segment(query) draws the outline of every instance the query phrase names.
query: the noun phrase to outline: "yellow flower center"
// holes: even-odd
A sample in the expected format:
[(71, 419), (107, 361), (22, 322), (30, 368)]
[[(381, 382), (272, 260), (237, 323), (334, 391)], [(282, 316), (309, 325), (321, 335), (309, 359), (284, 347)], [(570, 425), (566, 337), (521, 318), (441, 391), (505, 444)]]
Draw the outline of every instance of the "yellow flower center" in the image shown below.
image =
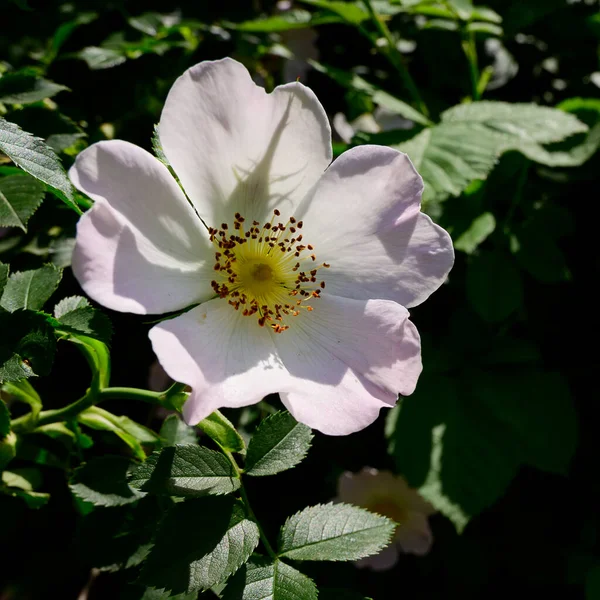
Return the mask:
[(281, 333), (290, 327), (284, 322), (287, 317), (300, 315), (303, 310), (312, 311), (313, 307), (308, 303), (319, 296), (326, 282), (317, 280), (318, 269), (330, 267), (327, 263), (317, 264), (313, 246), (309, 244), (303, 244), (302, 223), (291, 216), (287, 223), (275, 222), (281, 213), (275, 209), (271, 221), (261, 225), (255, 220), (246, 231), (244, 217), (236, 213), (232, 231), (226, 222), (219, 229), (209, 228), (210, 238), (216, 249), (214, 270), (218, 273), (216, 279), (210, 283), (218, 296), (227, 300), (234, 309), (242, 312), (243, 317), (256, 315), (259, 326), (269, 325), (275, 333)]

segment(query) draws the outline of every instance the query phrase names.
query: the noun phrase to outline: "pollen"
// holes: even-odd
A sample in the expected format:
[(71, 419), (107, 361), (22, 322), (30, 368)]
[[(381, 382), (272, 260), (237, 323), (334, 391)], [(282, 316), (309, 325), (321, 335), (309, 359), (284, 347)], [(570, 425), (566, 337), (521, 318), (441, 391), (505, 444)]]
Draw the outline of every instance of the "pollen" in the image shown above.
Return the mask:
[(288, 329), (293, 318), (313, 311), (312, 303), (320, 298), (320, 294), (325, 287), (325, 281), (317, 277), (317, 270), (331, 266), (325, 262), (318, 265), (313, 245), (301, 243), (304, 236), (298, 233), (304, 223), (291, 216), (285, 224), (279, 221), (280, 211), (275, 208), (271, 220), (262, 224), (257, 221), (248, 222), (240, 213), (236, 213), (232, 227), (223, 222), (218, 229), (209, 227), (209, 237), (215, 248), (214, 263), (215, 278), (211, 283), (216, 295), (225, 300), (245, 317), (255, 318), (260, 327), (270, 327), (274, 333), (282, 333)]

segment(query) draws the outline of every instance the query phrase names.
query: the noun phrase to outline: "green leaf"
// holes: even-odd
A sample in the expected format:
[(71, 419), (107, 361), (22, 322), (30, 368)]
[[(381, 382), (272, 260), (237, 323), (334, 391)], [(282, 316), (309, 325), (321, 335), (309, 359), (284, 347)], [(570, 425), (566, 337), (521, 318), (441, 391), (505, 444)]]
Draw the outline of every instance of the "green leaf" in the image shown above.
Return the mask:
[(408, 155), (425, 182), (424, 201), (429, 201), (436, 198), (445, 199), (450, 195), (457, 196), (475, 179), (485, 179), (496, 163), (499, 155), (497, 139), (488, 135), (484, 127), (476, 123), (442, 123), (434, 127), (423, 130), (409, 141), (392, 146)]
[(163, 446), (167, 447), (182, 444), (197, 444), (197, 438), (195, 429), (185, 424), (177, 414), (172, 414), (167, 416), (162, 425), (159, 434), (163, 441)]
[(86, 358), (94, 375), (94, 380), (93, 385), (101, 387), (105, 387), (109, 386), (111, 365), (110, 354), (105, 343), (90, 337), (81, 334), (69, 332), (62, 332), (63, 338), (77, 345)]
[(242, 565), (246, 562), (259, 542), (259, 533), (256, 524), (246, 518), (242, 507), (232, 496), (200, 498), (177, 503), (169, 511), (158, 529), (154, 547), (145, 562), (140, 578), (141, 583), (160, 589), (166, 589), (175, 594), (204, 590), (224, 581)]
[(0, 298), (2, 297), (3, 291), (8, 280), (9, 269), (9, 265), (0, 262)]
[(326, 504), (307, 508), (289, 518), (281, 529), (278, 555), (296, 560), (321, 560), (336, 561), (357, 560), (377, 553), (389, 543), (396, 526), (391, 520), (357, 507), (345, 504)]
[(4, 401), (0, 397), (0, 442), (5, 439), (11, 430), (11, 422), (10, 413)]
[(253, 476), (259, 476), (272, 475), (291, 468), (295, 466), (302, 461), (308, 451), (313, 436), (310, 428), (297, 422), (289, 412), (279, 412), (269, 416), (260, 424), (249, 443), (245, 466), (245, 474)]
[(443, 122), (480, 123), (492, 131), (498, 132), (518, 139), (531, 140), (541, 144), (547, 144), (561, 141), (570, 136), (587, 131), (587, 126), (580, 121), (573, 115), (557, 109), (526, 103), (509, 103), (493, 101), (482, 101), (473, 103), (457, 105), (444, 112), (442, 116)]
[(30, 509), (37, 509), (41, 508), (47, 504), (50, 498), (50, 494), (48, 493), (28, 491), (17, 489), (0, 487), (0, 493), (2, 493), (13, 497), (22, 499)]
[(163, 590), (158, 590), (154, 588), (146, 588), (143, 594), (139, 598), (139, 600), (198, 600), (198, 595), (196, 592), (189, 594), (181, 594), (173, 595)]
[(390, 412), (385, 432), (390, 442), (389, 451), (395, 459), (397, 470), (405, 476), (410, 486), (417, 489), (438, 510), (451, 519), (458, 531), (462, 531), (471, 517), (479, 514), (500, 498), (521, 465), (528, 464), (550, 472), (565, 473), (576, 448), (577, 438), (577, 420), (566, 382), (557, 373), (547, 372), (535, 365), (493, 364), (483, 358), (481, 368), (472, 368), (473, 359), (462, 361), (459, 356), (458, 362), (463, 368), (449, 376), (425, 370), (413, 395), (402, 399), (402, 403)]
[(590, 569), (586, 575), (585, 588), (585, 596), (586, 600), (597, 600), (600, 596), (600, 564)]
[(468, 254), (472, 254), (485, 239), (494, 232), (496, 225), (496, 221), (492, 213), (486, 212), (475, 218), (468, 229), (462, 233), (458, 239), (454, 242), (455, 249), (462, 251)]
[(35, 420), (39, 414), (42, 408), (42, 401), (39, 395), (30, 383), (25, 379), (12, 382), (5, 382), (2, 389), (13, 397), (14, 400), (26, 403), (31, 407), (30, 417)]
[(449, 196), (457, 196), (475, 179), (485, 180), (501, 155), (509, 150), (517, 150), (532, 160), (550, 166), (577, 166), (591, 156), (600, 142), (600, 131), (590, 131), (585, 142), (567, 150), (561, 149), (547, 149), (542, 145), (558, 142), (587, 131), (587, 126), (572, 115), (556, 109), (529, 104), (484, 101), (458, 105), (444, 112), (438, 125), (424, 130), (409, 140), (393, 147), (408, 154), (425, 181), (424, 202), (445, 200)]
[(34, 310), (41, 310), (44, 304), (55, 291), (62, 278), (62, 270), (50, 264), (34, 270), (12, 273), (5, 287), (0, 301), (0, 305), (10, 313), (21, 309)]
[(503, 37), (503, 29), (497, 25), (492, 23), (476, 21), (471, 21), (473, 22), (468, 23), (466, 28), (468, 32), (473, 33), (482, 33), (490, 36), (497, 37)]
[(369, 13), (365, 9), (362, 3), (354, 2), (349, 2), (338, 0), (300, 0), (302, 3), (331, 12), (339, 17), (345, 22), (352, 25), (358, 25), (365, 21), (370, 19)]
[[(125, 417), (117, 417), (98, 407), (94, 406), (82, 412), (77, 417), (77, 421), (83, 425), (99, 431), (108, 431), (115, 434), (128, 445), (138, 459), (143, 461), (147, 457), (140, 442), (135, 435), (123, 427), (122, 425), (133, 422)], [(142, 428), (138, 424), (137, 428)], [(158, 441), (158, 436), (155, 440)]]
[[(513, 369), (508, 373), (488, 369), (469, 372), (468, 376), (473, 395), (487, 408), (489, 412), (502, 426), (510, 430), (512, 442), (517, 444), (521, 451), (521, 460), (541, 470), (566, 475), (577, 446), (578, 432), (577, 417), (567, 381), (559, 373), (537, 369)], [(560, 444), (556, 444), (556, 439), (560, 439)]]
[(100, 311), (91, 307), (89, 303), (85, 298), (77, 296), (73, 296), (62, 299), (55, 307), (54, 312), (55, 317), (63, 327), (76, 332), (85, 334), (105, 342), (109, 342), (112, 335), (112, 326), (108, 317)]
[(257, 557), (252, 559), (245, 565), (230, 579), (222, 596), (223, 600), (317, 600), (318, 595), (316, 586), (310, 578), (288, 565), (278, 560), (261, 559)]
[(197, 425), (199, 429), (220, 445), (223, 448), (232, 452), (244, 452), (245, 448), (245, 443), (231, 422), (219, 411), (215, 411)]
[(466, 280), (466, 290), (468, 300), (477, 313), (485, 320), (491, 322), (501, 322), (521, 307), (523, 302), (523, 288), (520, 274), (509, 256), (503, 253), (485, 251), (472, 258), (468, 265)]
[(90, 69), (95, 70), (111, 68), (126, 62), (126, 57), (122, 51), (106, 48), (90, 46), (85, 48), (77, 53), (77, 57), (85, 61)]
[(20, 489), (26, 491), (33, 491), (42, 484), (42, 477), (40, 471), (34, 468), (28, 468), (11, 471), (4, 471), (2, 474), (2, 481), (4, 485)]
[(30, 468), (25, 468), (12, 471), (3, 471), (1, 481), (0, 492), (11, 496), (20, 498), (26, 502), (29, 508), (36, 509), (40, 508), (46, 504), (50, 498), (50, 494), (35, 491), (42, 483), (42, 476), (38, 469)]
[(111, 572), (138, 566), (147, 556), (152, 546), (152, 540), (165, 511), (165, 502), (149, 496), (129, 505), (96, 508), (84, 516), (77, 533), (76, 546), (78, 554), (85, 563), (103, 571)]
[(8, 104), (25, 104), (37, 102), (52, 97), (61, 91), (68, 90), (69, 88), (38, 76), (31, 72), (25, 70), (17, 72), (7, 73), (0, 77), (0, 102)]
[(136, 17), (132, 17), (128, 19), (129, 25), (135, 29), (150, 36), (155, 36), (164, 28), (162, 15), (152, 12), (148, 12)]
[[(17, 438), (15, 434), (10, 432), (2, 439), (0, 439), (0, 471), (2, 471), (12, 460), (16, 455), (16, 450)], [(0, 400), (0, 404), (4, 404), (2, 400)], [(0, 405), (0, 412), (2, 411), (2, 407)]]
[(339, 69), (325, 65), (309, 59), (308, 61), (315, 70), (327, 75), (344, 87), (361, 92), (369, 96), (374, 103), (387, 109), (393, 113), (425, 126), (429, 126), (433, 124), (429, 119), (408, 104), (370, 83), (358, 75)]
[(77, 468), (70, 480), (69, 486), (72, 492), (78, 497), (97, 506), (118, 506), (135, 502), (146, 494), (129, 486), (127, 482), (127, 475), (133, 465), (128, 458), (116, 456), (103, 456), (92, 460)]
[(19, 227), (26, 232), (26, 225), (29, 219), (34, 213), (42, 202), (46, 190), (44, 185), (32, 177), (27, 175), (14, 175), (0, 178), (0, 226), (5, 227)]
[(18, 126), (0, 117), (0, 151), (5, 153), (13, 162), (35, 178), (45, 183), (50, 187), (51, 191), (71, 208), (80, 214), (81, 212), (74, 201), (74, 189), (65, 172), (63, 167), (55, 153), (50, 147), (41, 140), (24, 131)]
[(305, 10), (296, 9), (280, 14), (261, 19), (257, 19), (240, 23), (229, 23), (226, 25), (239, 31), (260, 33), (280, 32), (307, 28), (322, 24), (339, 22), (341, 20), (336, 16), (332, 15), (323, 17), (315, 15)]
[(56, 346), (54, 331), (43, 316), (29, 311), (19, 311), (13, 314), (0, 312), (0, 330), (2, 334), (0, 338), (0, 383), (7, 381), (9, 382), (38, 375), (45, 375), (49, 373), (53, 362)]
[(129, 481), (130, 486), (136, 489), (157, 494), (188, 497), (201, 496), (208, 494), (227, 494), (239, 489), (240, 481), (229, 460), (222, 454), (197, 445), (188, 444), (171, 446), (155, 452), (132, 472)]

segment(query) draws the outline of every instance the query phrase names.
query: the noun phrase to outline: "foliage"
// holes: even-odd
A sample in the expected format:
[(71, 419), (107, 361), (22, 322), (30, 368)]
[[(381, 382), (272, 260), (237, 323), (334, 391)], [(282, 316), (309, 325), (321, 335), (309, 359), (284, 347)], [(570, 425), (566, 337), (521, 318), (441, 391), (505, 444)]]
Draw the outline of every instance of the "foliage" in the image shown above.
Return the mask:
[[(299, 0), (291, 2), (202, 3), (180, 0), (167, 9), (160, 3), (59, 2), (55, 8), (14, 0), (3, 7), (0, 49), (0, 497), (3, 558), (0, 597), (79, 597), (93, 567), (102, 573), (89, 584), (99, 595), (150, 600), (220, 597), (224, 600), (364, 600), (417, 589), (422, 597), (492, 597), (519, 589), (538, 592), (552, 586), (572, 597), (597, 597), (599, 587), (598, 504), (596, 429), (599, 416), (592, 393), (593, 352), (587, 352), (597, 269), (593, 204), (600, 152), (599, 72), (600, 12), (591, 2), (489, 0), (484, 7), (467, 0)], [(428, 303), (410, 310), (422, 336), (424, 369), (416, 391), (367, 430), (346, 438), (327, 438), (296, 422), (273, 395), (253, 407), (214, 413), (194, 428), (177, 414), (189, 391), (179, 382), (162, 392), (146, 389), (152, 356), (146, 337), (148, 320), (100, 310), (85, 298), (70, 269), (77, 221), (93, 202), (75, 190), (66, 173), (81, 150), (97, 140), (120, 138), (142, 145), (166, 162), (153, 131), (170, 85), (192, 63), (224, 56), (238, 58), (267, 90), (298, 77), (317, 93), (333, 123), (335, 155), (361, 144), (383, 144), (407, 153), (424, 180), (423, 210), (452, 234), (457, 257), (448, 282)], [(429, 557), (404, 556), (388, 574), (356, 569), (352, 562), (379, 552), (394, 534), (396, 523), (367, 510), (334, 502), (338, 475), (370, 465), (400, 473), (439, 513), (429, 520), (435, 541)], [(336, 135), (340, 115), (348, 122), (352, 135)]]

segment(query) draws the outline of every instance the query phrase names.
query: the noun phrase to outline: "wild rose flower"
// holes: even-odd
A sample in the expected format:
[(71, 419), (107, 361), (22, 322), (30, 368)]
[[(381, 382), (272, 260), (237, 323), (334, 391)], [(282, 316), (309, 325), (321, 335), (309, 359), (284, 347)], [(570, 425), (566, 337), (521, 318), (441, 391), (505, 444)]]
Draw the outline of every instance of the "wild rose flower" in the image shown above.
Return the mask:
[(433, 539), (427, 517), (435, 513), (435, 509), (414, 490), (410, 488), (404, 479), (387, 471), (380, 471), (366, 466), (357, 474), (346, 472), (338, 479), (338, 501), (356, 505), (393, 519), (398, 525), (392, 542), (378, 554), (356, 562), (358, 567), (368, 567), (379, 571), (389, 569), (395, 565), (399, 557), (399, 549), (404, 552), (423, 556), (429, 552)]
[(181, 186), (163, 163), (141, 148), (120, 140), (96, 143), (79, 155), (69, 175), (76, 186), (95, 200), (95, 206), (80, 219), (72, 270), (87, 294), (110, 309), (141, 314), (174, 312), (199, 304), (185, 313), (154, 326), (149, 335), (159, 361), (172, 378), (193, 388), (183, 412), (187, 421), (193, 425), (220, 407), (239, 407), (259, 402), (265, 395), (276, 392), (298, 420), (327, 434), (348, 434), (372, 423), (382, 407), (394, 406), (398, 393), (411, 394), (421, 370), (419, 336), (405, 309), (423, 302), (445, 279), (454, 259), (449, 235), (418, 210), (423, 182), (405, 155), (386, 147), (362, 146), (348, 151), (331, 165), (331, 133), (326, 114), (312, 91), (299, 83), (285, 84), (269, 94), (254, 84), (244, 66), (230, 59), (196, 64), (176, 81), (168, 96), (158, 127), (162, 149)]

